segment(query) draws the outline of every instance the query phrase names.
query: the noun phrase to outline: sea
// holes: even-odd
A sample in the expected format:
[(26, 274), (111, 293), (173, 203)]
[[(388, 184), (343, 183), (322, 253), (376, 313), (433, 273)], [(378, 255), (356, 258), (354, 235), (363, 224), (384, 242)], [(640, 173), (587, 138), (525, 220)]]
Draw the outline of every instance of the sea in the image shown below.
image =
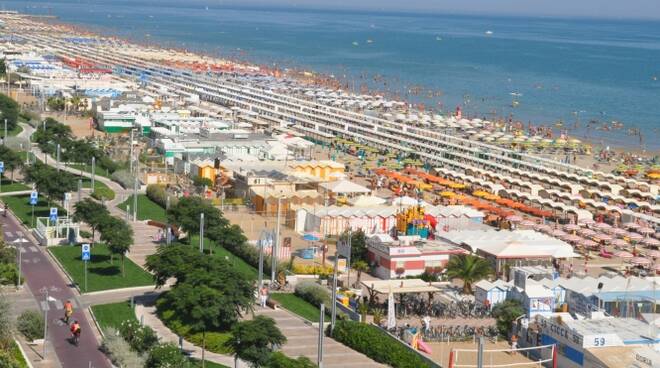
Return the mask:
[(552, 126), (594, 143), (660, 152), (660, 21), (598, 19), (520, 17), (445, 14), (378, 12), (285, 8), (229, 7), (218, 1), (126, 0), (43, 0), (0, 1), (1, 8), (34, 14), (57, 16), (57, 20), (137, 41), (187, 49), (262, 64), (296, 68), (329, 74), (345, 82), (346, 87), (359, 91), (363, 86), (423, 105), (425, 109), (448, 113), (461, 106), (465, 115), (489, 119), (502, 118), (530, 124)]

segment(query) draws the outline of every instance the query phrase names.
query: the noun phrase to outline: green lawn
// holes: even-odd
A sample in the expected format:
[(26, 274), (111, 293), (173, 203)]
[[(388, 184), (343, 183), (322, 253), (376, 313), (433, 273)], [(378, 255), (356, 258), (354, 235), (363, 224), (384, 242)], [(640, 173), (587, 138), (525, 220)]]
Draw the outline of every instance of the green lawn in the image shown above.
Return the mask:
[[(156, 303), (158, 316), (168, 328), (178, 335), (184, 337), (184, 339), (198, 346), (202, 346), (202, 332), (194, 333), (190, 331), (190, 326), (187, 325), (177, 317), (169, 305), (164, 302), (165, 298), (161, 298)], [(228, 340), (231, 336), (230, 331), (206, 331), (206, 348), (210, 351), (221, 354), (229, 354), (230, 352), (227, 348), (223, 346), (224, 342)]]
[[(84, 172), (91, 173), (92, 170), (91, 163), (82, 164), (78, 163), (73, 163), (75, 164), (68, 164), (67, 167), (73, 168), (78, 170), (82, 170)], [(96, 175), (105, 177), (110, 178), (110, 176), (106, 170), (106, 169), (99, 167), (98, 162), (95, 166), (95, 173)]]
[[(110, 327), (117, 329), (124, 321), (128, 320), (138, 322), (134, 312), (130, 306), (130, 301), (109, 304), (97, 305), (91, 307), (95, 317), (101, 329), (104, 329)], [(206, 367), (215, 368), (228, 368), (228, 367), (212, 362), (206, 361)], [(201, 361), (190, 359), (193, 368), (197, 368), (201, 367)]]
[[(2, 201), (8, 204), (11, 211), (25, 224), (29, 227), (31, 227), (32, 211), (32, 207), (29, 203), (29, 194), (24, 195), (10, 196), (2, 197)], [(37, 217), (48, 217), (49, 215), (50, 208), (46, 199), (40, 195), (37, 204), (34, 208), (35, 223)], [(58, 212), (59, 216), (66, 216), (66, 211), (54, 203), (50, 203), (52, 207), (58, 207)]]
[[(205, 367), (210, 368), (229, 368), (229, 367), (216, 363), (208, 361), (205, 361)], [(201, 368), (202, 366), (201, 360), (193, 359), (191, 357), (190, 361), (192, 362), (192, 368)]]
[(29, 190), (32, 188), (24, 184), (13, 181), (7, 178), (3, 178), (2, 181), (2, 185), (1, 192), (3, 193), (19, 191)]
[(14, 341), (13, 343), (12, 341), (11, 348), (11, 356), (15, 359), (18, 364), (18, 367), (23, 368), (27, 368), (28, 366), (19, 348)]
[[(138, 215), (137, 213), (138, 220), (153, 220), (165, 223), (167, 220), (166, 213), (165, 209), (156, 203), (151, 200), (144, 194), (139, 194), (138, 197)], [(134, 201), (133, 195), (128, 197), (125, 201), (117, 207), (125, 211), (129, 205), (131, 208), (131, 214)]]
[(292, 293), (271, 293), (269, 297), (280, 303), (282, 307), (293, 313), (298, 315), (309, 321), (315, 322), (319, 321), (320, 309)]
[[(257, 277), (258, 270), (250, 265), (242, 259), (232, 253), (226, 249), (215, 244), (209, 239), (205, 237), (204, 246), (206, 253), (210, 247), (212, 247), (213, 253), (220, 256), (225, 257), (230, 261), (241, 271), (245, 273), (254, 277)], [(199, 235), (195, 235), (191, 237), (191, 244), (198, 249), (199, 247)]]
[(131, 309), (129, 300), (117, 303), (98, 305), (91, 307), (97, 321), (102, 329), (109, 327), (112, 327), (116, 329), (126, 320), (137, 321), (134, 311)]
[[(13, 137), (19, 134), (23, 131), (23, 128), (17, 124), (16, 124), (13, 130), (8, 130), (7, 136), (8, 135), (9, 137)], [(2, 134), (4, 134), (4, 129), (3, 132)]]
[(84, 291), (84, 265), (81, 259), (81, 253), (80, 246), (64, 246), (50, 247), (49, 250), (60, 262), (75, 282), (83, 292), (89, 292), (140, 286), (154, 285), (152, 275), (142, 269), (126, 257), (125, 264), (125, 277), (121, 273), (121, 261), (119, 257), (115, 256), (114, 263), (110, 264), (110, 254), (107, 246), (103, 244), (95, 244), (91, 251), (91, 259), (88, 265), (88, 289)]

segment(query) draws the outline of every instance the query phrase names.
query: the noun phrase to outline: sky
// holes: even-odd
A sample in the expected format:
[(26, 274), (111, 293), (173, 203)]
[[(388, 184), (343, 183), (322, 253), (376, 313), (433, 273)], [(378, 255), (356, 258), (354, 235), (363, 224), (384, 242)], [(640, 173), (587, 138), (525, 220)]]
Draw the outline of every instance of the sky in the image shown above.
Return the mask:
[(294, 6), (302, 8), (319, 8), (350, 9), (417, 12), (422, 11), (444, 12), (474, 14), (550, 16), (571, 17), (620, 18), (635, 18), (660, 19), (660, 0), (404, 0), (259, 0), (216, 0), (208, 2), (217, 4), (251, 6), (259, 5), (274, 6)]

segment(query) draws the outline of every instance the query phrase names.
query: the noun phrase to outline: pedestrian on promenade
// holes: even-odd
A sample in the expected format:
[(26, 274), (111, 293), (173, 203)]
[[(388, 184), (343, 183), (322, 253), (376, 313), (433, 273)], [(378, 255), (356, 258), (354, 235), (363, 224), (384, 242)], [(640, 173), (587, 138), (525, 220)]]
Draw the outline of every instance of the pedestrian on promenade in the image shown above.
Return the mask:
[(259, 293), (260, 299), (260, 303), (261, 307), (266, 307), (266, 303), (268, 299), (269, 293), (268, 289), (264, 284), (261, 289)]
[(69, 322), (69, 320), (71, 316), (73, 313), (73, 306), (70, 300), (69, 301), (68, 299), (64, 305), (64, 321), (67, 325)]

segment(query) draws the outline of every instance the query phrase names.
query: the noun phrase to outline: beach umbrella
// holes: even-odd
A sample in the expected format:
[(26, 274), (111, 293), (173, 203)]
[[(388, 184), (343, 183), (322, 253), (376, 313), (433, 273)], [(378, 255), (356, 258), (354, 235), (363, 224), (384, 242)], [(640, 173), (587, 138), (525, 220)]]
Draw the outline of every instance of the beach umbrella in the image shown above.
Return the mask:
[(555, 237), (562, 237), (566, 235), (566, 233), (564, 231), (557, 229), (553, 231), (549, 234)]
[(655, 230), (652, 228), (648, 227), (644, 227), (636, 230), (638, 233), (646, 235), (655, 233)]
[(308, 232), (303, 235), (303, 240), (310, 241), (318, 241), (321, 239), (321, 235), (319, 233), (313, 232)]
[(588, 218), (586, 219), (581, 219), (577, 221), (580, 223), (586, 225), (591, 225), (595, 223), (596, 222), (592, 219)]
[(625, 247), (629, 245), (629, 243), (622, 239), (613, 239), (610, 244), (615, 246), (616, 247)]
[(575, 231), (580, 229), (580, 226), (579, 226), (575, 224), (568, 224), (564, 226), (564, 230), (569, 231)]
[(534, 221), (530, 220), (524, 220), (520, 222), (519, 225), (525, 227), (532, 227), (536, 225), (536, 223)]
[(660, 246), (660, 240), (653, 238), (648, 238), (643, 240), (642, 239), (642, 243), (648, 246)]
[(630, 259), (634, 258), (634, 255), (631, 253), (627, 251), (618, 251), (620, 252), (615, 252), (614, 255), (615, 257), (625, 259)]
[(619, 228), (612, 228), (609, 232), (614, 235), (620, 236), (626, 234), (627, 234), (627, 231), (625, 229)]
[(516, 215), (513, 215), (506, 217), (506, 219), (511, 222), (518, 222), (522, 221), (522, 218), (520, 216)]
[(635, 233), (628, 233), (625, 237), (629, 238), (632, 241), (639, 241), (643, 239), (644, 238), (641, 234)]
[(637, 266), (644, 266), (648, 265), (652, 263), (652, 261), (646, 258), (640, 257), (635, 257), (630, 259), (630, 263)]
[(551, 227), (549, 225), (543, 224), (538, 224), (534, 226), (534, 229), (537, 231), (543, 232), (547, 232), (551, 231)]
[(632, 222), (628, 223), (623, 224), (624, 227), (628, 229), (637, 229), (641, 227), (639, 224)]
[(597, 234), (593, 237), (597, 240), (600, 241), (608, 242), (613, 240), (612, 236), (606, 234), (602, 234)]
[(563, 240), (567, 242), (577, 242), (581, 240), (582, 238), (576, 235), (571, 234), (565, 235), (567, 236), (562, 237), (562, 241)]
[(658, 250), (651, 250), (645, 253), (647, 257), (656, 258), (660, 258), (660, 251)]
[(594, 241), (589, 239), (584, 239), (580, 241), (579, 244), (585, 247), (590, 247), (588, 248), (594, 247), (598, 245), (599, 244)]
[(583, 236), (592, 236), (596, 234), (597, 233), (593, 230), (588, 228), (585, 228), (578, 230), (578, 234), (582, 235)]
[(394, 295), (391, 291), (388, 295), (388, 301), (387, 322), (387, 327), (388, 329), (392, 329), (396, 327), (395, 305), (394, 300)]
[(654, 268), (656, 272), (660, 272), (660, 264), (656, 264)]
[(595, 224), (594, 223), (593, 227), (599, 229), (608, 229), (612, 227), (608, 224), (603, 222), (600, 222)]

